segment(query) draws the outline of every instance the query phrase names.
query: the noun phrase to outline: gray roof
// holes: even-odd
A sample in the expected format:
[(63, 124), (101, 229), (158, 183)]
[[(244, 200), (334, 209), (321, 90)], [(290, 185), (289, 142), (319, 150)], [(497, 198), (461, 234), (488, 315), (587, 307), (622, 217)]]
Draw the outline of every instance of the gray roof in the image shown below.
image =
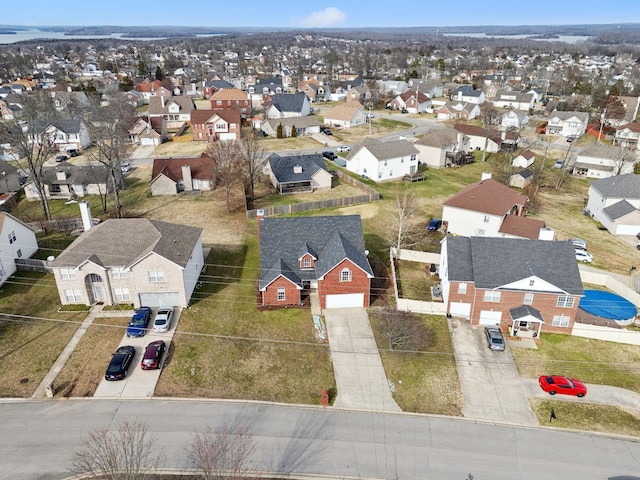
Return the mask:
[(556, 117), (562, 120), (567, 120), (573, 118), (571, 117), (575, 117), (583, 122), (587, 122), (589, 118), (589, 114), (585, 112), (571, 111), (559, 111), (555, 110), (551, 113), (550, 118)]
[[(352, 215), (348, 216), (332, 216), (277, 218), (264, 218), (260, 220), (260, 276), (259, 285), (261, 290), (282, 274), (299, 286), (303, 280), (319, 279), (346, 258), (350, 260), (364, 271), (373, 276), (372, 270), (365, 253), (365, 247), (360, 216)], [(314, 269), (300, 269), (300, 259), (306, 252), (317, 258)]]
[(187, 226), (147, 219), (109, 219), (95, 226), (81, 235), (51, 263), (54, 268), (69, 267), (77, 267), (86, 261), (90, 260), (104, 267), (129, 267), (150, 253), (153, 252), (182, 267), (186, 265), (202, 233), (202, 228)]
[(322, 124), (315, 115), (308, 116), (298, 117), (293, 117), (273, 119), (266, 120), (264, 123), (269, 125), (274, 131), (277, 130), (278, 125), (282, 124), (283, 128), (290, 129), (294, 126), (298, 129), (314, 127), (322, 125)]
[(513, 320), (520, 319), (529, 316), (536, 318), (544, 324), (544, 320), (540, 311), (529, 305), (523, 305), (516, 307), (509, 310), (510, 315)]
[(590, 183), (590, 186), (602, 194), (603, 197), (608, 198), (635, 199), (640, 198), (640, 175), (634, 174), (626, 174), (595, 180)]
[(550, 241), (507, 238), (446, 236), (449, 279), (453, 281), (474, 282), (476, 288), (493, 289), (533, 276), (537, 277), (572, 295), (583, 295), (583, 289), (572, 243), (568, 241)]
[(625, 200), (621, 200), (603, 209), (602, 211), (607, 217), (613, 221), (637, 210), (635, 207)]
[(628, 150), (622, 147), (611, 146), (597, 142), (585, 147), (577, 153), (577, 157), (587, 157), (599, 159), (622, 160), (630, 160), (636, 157)]
[[(289, 183), (306, 181), (310, 181), (315, 174), (320, 170), (326, 170), (324, 158), (319, 154), (295, 155), (282, 157), (275, 152), (268, 157), (268, 162), (275, 177), (279, 183)], [(300, 173), (294, 173), (294, 166), (300, 166), (302, 170)]]
[(434, 147), (445, 148), (453, 145), (457, 145), (458, 137), (458, 132), (450, 127), (445, 128), (432, 129), (426, 132), (416, 143), (416, 144)]
[(81, 120), (76, 118), (72, 119), (66, 119), (57, 121), (52, 125), (61, 131), (68, 134), (71, 133), (76, 133), (76, 134), (80, 132), (81, 124)]
[(378, 160), (386, 160), (394, 158), (397, 158), (408, 155), (417, 155), (419, 152), (412, 143), (406, 140), (398, 140), (386, 142), (382, 142), (373, 138), (366, 138), (363, 142), (361, 147), (350, 152), (347, 159), (353, 158), (361, 148), (365, 148)]
[[(43, 169), (43, 179), (45, 184), (52, 185), (73, 185), (112, 184), (109, 167), (101, 164), (83, 165), (78, 165), (67, 162), (62, 162), (53, 167), (48, 167)], [(57, 179), (57, 172), (65, 172), (67, 178), (63, 179)]]
[(207, 87), (214, 87), (218, 89), (227, 89), (234, 88), (234, 85), (224, 80), (219, 80), (221, 79), (215, 80), (216, 79), (212, 80), (211, 80), (204, 85)]
[(299, 92), (294, 94), (278, 94), (274, 95), (272, 100), (272, 104), (278, 111), (283, 112), (301, 112), (307, 98), (306, 94), (303, 92)]

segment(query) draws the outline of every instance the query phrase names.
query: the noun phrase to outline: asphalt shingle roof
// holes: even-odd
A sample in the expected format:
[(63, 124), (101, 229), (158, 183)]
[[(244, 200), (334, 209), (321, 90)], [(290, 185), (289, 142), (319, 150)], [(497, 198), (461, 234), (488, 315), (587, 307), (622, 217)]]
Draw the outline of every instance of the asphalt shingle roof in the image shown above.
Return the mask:
[(277, 94), (273, 96), (272, 102), (272, 106), (276, 108), (279, 112), (301, 112), (307, 97), (304, 92), (300, 92), (293, 94)]
[(626, 200), (622, 200), (608, 206), (604, 208), (602, 211), (607, 217), (613, 221), (637, 210), (637, 209)]
[(506, 215), (516, 205), (525, 206), (527, 201), (527, 197), (504, 185), (490, 178), (467, 186), (444, 202), (446, 206), (496, 215)]
[[(373, 138), (366, 138), (363, 142), (361, 148), (366, 148), (378, 161), (391, 159), (409, 155), (417, 155), (419, 152), (412, 143), (406, 140), (398, 140), (386, 142), (382, 142)], [(353, 151), (348, 155), (347, 159), (351, 158), (356, 154), (359, 149)]]
[[(319, 154), (296, 155), (281, 157), (277, 153), (273, 153), (267, 158), (272, 172), (279, 183), (286, 183), (308, 181), (320, 170), (326, 170), (324, 158)], [(298, 174), (294, 170), (294, 166), (300, 166), (301, 170)]]
[(640, 175), (634, 174), (626, 174), (600, 179), (598, 179), (591, 182), (590, 186), (602, 194), (606, 198), (640, 199)]

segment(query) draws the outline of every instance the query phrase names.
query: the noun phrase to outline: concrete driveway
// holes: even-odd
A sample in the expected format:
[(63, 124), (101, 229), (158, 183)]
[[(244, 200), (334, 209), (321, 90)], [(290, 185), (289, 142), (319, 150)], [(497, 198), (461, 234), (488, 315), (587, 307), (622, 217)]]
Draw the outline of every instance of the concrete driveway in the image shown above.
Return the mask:
[(530, 407), (528, 400), (528, 393), (519, 375), (508, 346), (504, 352), (488, 350), (483, 326), (471, 326), (466, 320), (450, 319), (455, 358), (463, 396), (462, 414), (468, 419), (529, 426), (537, 426), (538, 422)]
[(362, 308), (344, 308), (323, 310), (326, 325), (338, 394), (333, 406), (344, 408), (350, 408), (373, 411), (400, 412), (401, 410), (393, 398), (374, 337), (366, 310)]
[[(124, 334), (119, 346), (128, 345), (134, 346), (136, 350), (134, 358), (126, 378), (118, 381), (107, 381), (102, 379), (94, 394), (93, 398), (147, 398), (152, 397), (169, 349), (173, 335), (181, 313), (181, 309), (175, 307), (171, 328), (168, 332), (159, 333), (150, 331), (143, 337), (135, 338), (129, 338)], [(146, 345), (156, 340), (164, 340), (166, 344), (166, 350), (161, 362), (161, 368), (154, 370), (141, 370), (140, 364)], [(154, 317), (157, 309), (153, 309), (153, 313), (150, 328)]]

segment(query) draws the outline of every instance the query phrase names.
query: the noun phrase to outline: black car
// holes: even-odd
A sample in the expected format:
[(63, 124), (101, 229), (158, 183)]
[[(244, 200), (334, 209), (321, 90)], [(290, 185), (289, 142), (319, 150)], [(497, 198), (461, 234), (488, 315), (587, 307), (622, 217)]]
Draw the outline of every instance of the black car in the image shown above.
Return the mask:
[(324, 151), (322, 154), (323, 157), (327, 159), (332, 161), (336, 159), (338, 156), (334, 152), (330, 151)]
[(331, 130), (327, 128), (323, 128), (322, 131), (324, 134), (329, 136), (333, 135)]
[(68, 156), (66, 155), (59, 155), (55, 157), (55, 161), (59, 163), (60, 162), (62, 162), (68, 159)]
[(127, 375), (130, 366), (135, 355), (135, 348), (132, 346), (123, 346), (118, 348), (113, 355), (105, 374), (105, 380), (111, 381), (124, 379)]

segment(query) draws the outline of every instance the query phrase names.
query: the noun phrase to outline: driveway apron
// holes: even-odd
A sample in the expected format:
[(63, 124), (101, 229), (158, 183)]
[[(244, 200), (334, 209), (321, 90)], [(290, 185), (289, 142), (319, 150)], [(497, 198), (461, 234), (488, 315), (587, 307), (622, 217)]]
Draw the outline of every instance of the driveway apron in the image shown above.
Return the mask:
[(344, 408), (353, 408), (374, 411), (397, 412), (401, 411), (393, 398), (377, 347), (366, 310), (362, 308), (345, 308), (323, 310), (325, 319), (338, 394), (333, 406)]
[(463, 397), (462, 414), (468, 419), (529, 426), (537, 426), (538, 422), (529, 405), (526, 389), (522, 382), (508, 347), (504, 352), (489, 350), (484, 335), (484, 326), (471, 326), (468, 322), (453, 318), (451, 323), (454, 351)]

